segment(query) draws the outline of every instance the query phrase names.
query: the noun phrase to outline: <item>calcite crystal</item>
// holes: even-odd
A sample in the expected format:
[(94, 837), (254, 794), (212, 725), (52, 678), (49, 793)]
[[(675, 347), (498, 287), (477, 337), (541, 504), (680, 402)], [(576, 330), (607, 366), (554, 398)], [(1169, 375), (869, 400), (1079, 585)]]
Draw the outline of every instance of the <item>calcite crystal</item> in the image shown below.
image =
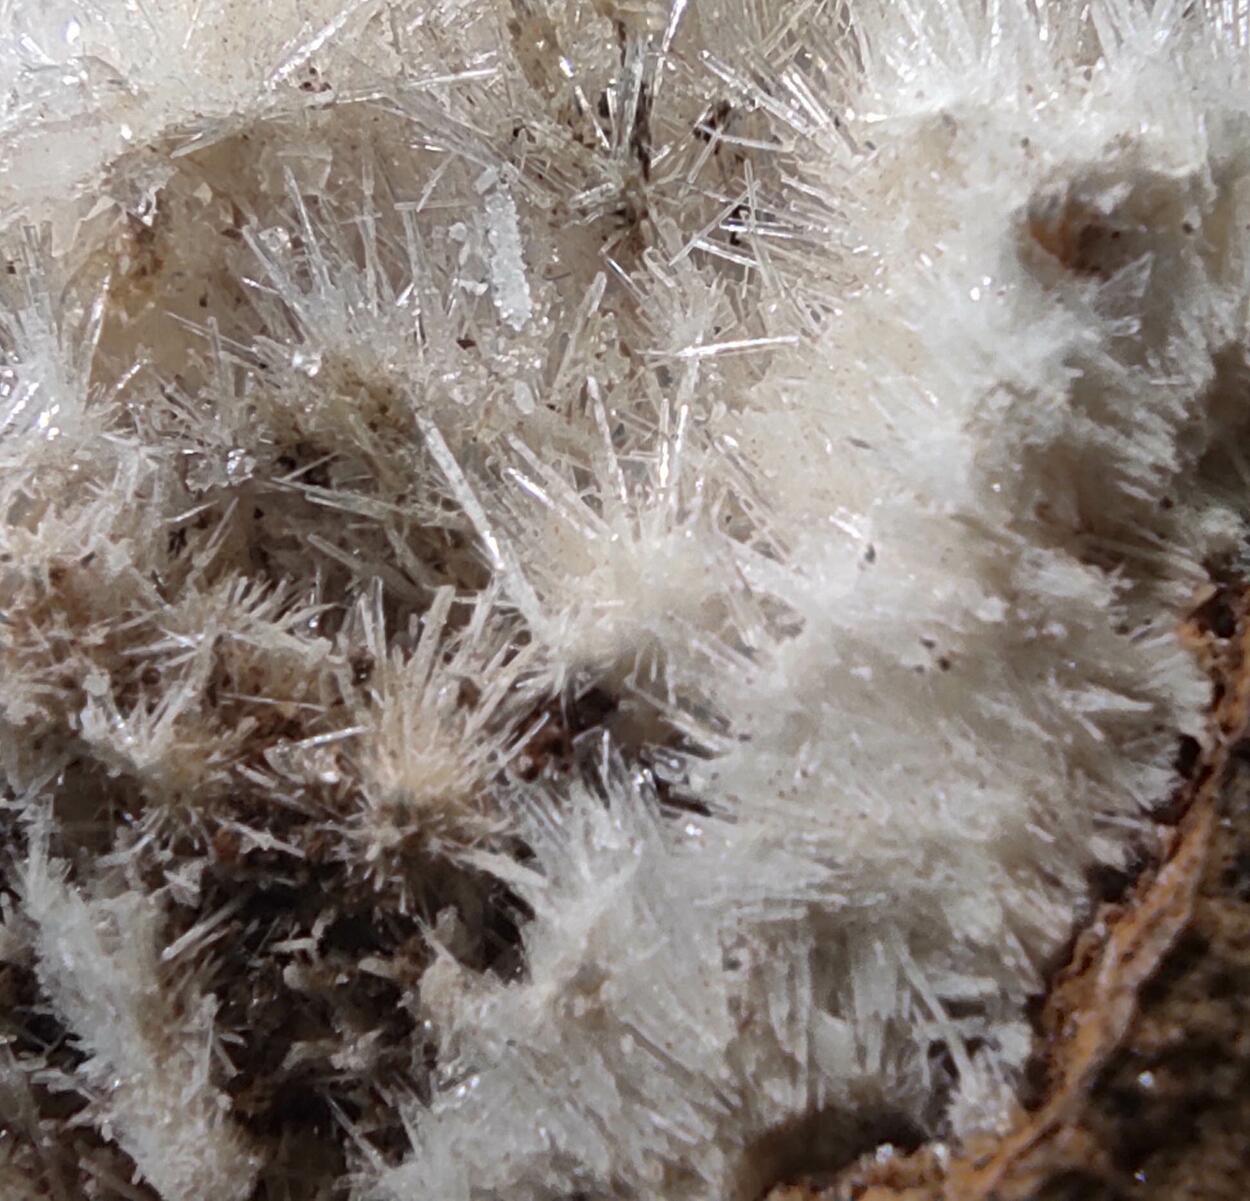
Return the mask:
[(1250, 14), (1239, 0), (639, 0), (11, 0), (0, 8), (0, 769), (6, 852), (0, 865), (0, 1181), (13, 1197), (406, 1201), (740, 1201), (884, 1143), (993, 1133), (1015, 1113), (1033, 1040), (1027, 1008), (1092, 905), (1091, 877), (1150, 853), (1155, 813), (1210, 742), (1211, 676), (1178, 627), (1194, 603), (1245, 568), (1250, 288)]

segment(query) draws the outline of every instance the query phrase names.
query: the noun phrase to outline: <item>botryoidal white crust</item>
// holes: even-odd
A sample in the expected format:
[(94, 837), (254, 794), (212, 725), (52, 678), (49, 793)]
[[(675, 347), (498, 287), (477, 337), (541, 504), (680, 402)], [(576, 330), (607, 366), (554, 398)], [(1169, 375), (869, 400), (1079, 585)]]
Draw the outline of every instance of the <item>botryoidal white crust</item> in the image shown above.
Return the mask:
[(1204, 740), (1210, 685), (1176, 634), (1186, 607), (1244, 566), (1250, 378), (1250, 12), (1240, 0), (640, 0), (9, 0), (0, 14), (0, 765), (5, 851), (0, 936), (0, 1182), (14, 1197), (407, 1201), (751, 1201), (780, 1179), (835, 1165), (891, 1139), (954, 1138), (1010, 1120), (1032, 1044), (1026, 1006), (1092, 902), (1090, 877), (1151, 850), (1155, 813), (1178, 786), (1177, 746)]

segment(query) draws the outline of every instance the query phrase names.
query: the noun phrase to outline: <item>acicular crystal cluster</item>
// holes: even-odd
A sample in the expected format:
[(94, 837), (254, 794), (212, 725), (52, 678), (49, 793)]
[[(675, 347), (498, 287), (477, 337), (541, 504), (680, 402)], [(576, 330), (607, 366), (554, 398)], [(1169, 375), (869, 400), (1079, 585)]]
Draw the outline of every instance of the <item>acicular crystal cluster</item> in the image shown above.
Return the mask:
[(956, 1137), (1009, 1119), (1031, 1048), (1026, 1006), (1090, 904), (1090, 873), (1132, 865), (1179, 780), (1177, 749), (1204, 740), (1211, 687), (1175, 632), (1188, 606), (1245, 565), (1250, 374), (1250, 14), (1239, 0), (268, 0), (9, 0), (0, 13), (0, 1189), (15, 1199), (470, 1201), (751, 1201), (786, 1175), (832, 1166), (882, 1141)]

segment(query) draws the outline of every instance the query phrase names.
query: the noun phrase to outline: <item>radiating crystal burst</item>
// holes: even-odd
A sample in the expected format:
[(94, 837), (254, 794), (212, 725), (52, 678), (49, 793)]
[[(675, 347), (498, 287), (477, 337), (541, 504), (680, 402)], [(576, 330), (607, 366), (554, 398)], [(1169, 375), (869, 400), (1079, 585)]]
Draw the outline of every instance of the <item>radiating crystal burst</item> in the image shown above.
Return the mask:
[(1148, 850), (1182, 739), (1203, 740), (1211, 688), (1175, 630), (1212, 581), (1244, 569), (1250, 475), (1250, 11), (1241, 0), (8, 0), (0, 5), (0, 934), (0, 1195), (66, 1201), (752, 1201), (779, 1179), (871, 1150), (874, 1128), (954, 1140), (1009, 1118), (1031, 1048), (1026, 1006), (1090, 905), (1089, 874)]

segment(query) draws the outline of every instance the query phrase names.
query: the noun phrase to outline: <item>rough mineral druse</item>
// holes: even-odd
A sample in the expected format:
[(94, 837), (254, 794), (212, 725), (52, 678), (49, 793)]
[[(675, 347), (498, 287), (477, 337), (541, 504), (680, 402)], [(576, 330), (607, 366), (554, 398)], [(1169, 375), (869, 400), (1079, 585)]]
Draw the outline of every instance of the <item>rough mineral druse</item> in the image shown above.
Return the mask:
[(885, 1140), (991, 1129), (1011, 1112), (1031, 1045), (1025, 1005), (1089, 906), (1091, 872), (1130, 866), (1177, 782), (1176, 753), (1202, 739), (1210, 687), (1176, 633), (1178, 618), (1222, 574), (1244, 566), (1250, 382), (1250, 13), (1235, 0), (7, 0), (0, 20), (0, 1194), (13, 1198), (197, 1201), (751, 1201), (783, 1175), (832, 1164)]

